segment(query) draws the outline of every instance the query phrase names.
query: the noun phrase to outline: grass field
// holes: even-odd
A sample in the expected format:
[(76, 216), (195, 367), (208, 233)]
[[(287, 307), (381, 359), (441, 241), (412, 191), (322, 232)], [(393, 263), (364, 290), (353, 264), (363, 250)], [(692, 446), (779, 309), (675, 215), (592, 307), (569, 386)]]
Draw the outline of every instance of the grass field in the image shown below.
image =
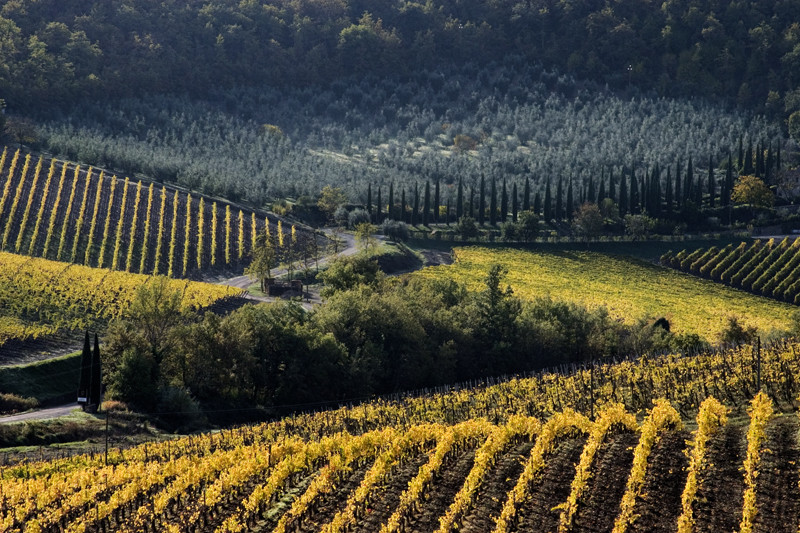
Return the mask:
[(479, 290), (491, 264), (498, 263), (508, 268), (508, 274), (504, 281), (511, 285), (517, 295), (527, 299), (543, 296), (580, 303), (592, 308), (605, 305), (612, 316), (631, 322), (643, 316), (665, 317), (671, 322), (673, 332), (695, 333), (710, 341), (715, 341), (724, 327), (728, 316), (735, 315), (747, 325), (756, 326), (762, 334), (790, 328), (790, 317), (797, 307), (763, 298), (630, 257), (583, 251), (528, 251), (498, 248), (466, 247), (456, 249), (454, 265), (425, 268), (416, 275), (434, 278), (447, 277), (465, 283), (472, 289)]

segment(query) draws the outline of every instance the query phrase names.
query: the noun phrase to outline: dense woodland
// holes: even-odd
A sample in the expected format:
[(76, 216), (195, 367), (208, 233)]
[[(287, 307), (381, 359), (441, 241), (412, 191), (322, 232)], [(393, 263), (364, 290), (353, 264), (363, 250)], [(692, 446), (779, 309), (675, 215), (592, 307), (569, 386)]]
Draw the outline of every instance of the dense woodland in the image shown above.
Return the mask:
[[(284, 406), (365, 397), (557, 365), (663, 351), (703, 349), (708, 342), (696, 334), (670, 332), (668, 319), (644, 316), (628, 324), (612, 318), (605, 307), (590, 310), (580, 305), (543, 297), (530, 301), (519, 298), (504, 281), (504, 269), (496, 264), (487, 271), (482, 290), (473, 293), (457, 281), (385, 278), (375, 261), (363, 255), (338, 260), (322, 274), (327, 301), (308, 314), (296, 303), (247, 306), (224, 317), (207, 312), (202, 318), (177, 311), (177, 299), (154, 284), (142, 288), (125, 319), (113, 323), (105, 337), (104, 375), (109, 376), (110, 396), (146, 411), (184, 411), (197, 401), (207, 409), (236, 406)], [(778, 338), (790, 332), (759, 332), (732, 319), (720, 338), (708, 341), (735, 343), (751, 342), (758, 333)]]
[(449, 64), (469, 62), (489, 63), (512, 52), (575, 75), (619, 87), (631, 84), (671, 95), (719, 96), (782, 116), (798, 109), (800, 82), (800, 8), (793, 0), (702, 2), (679, 0), (654, 3), (631, 0), (604, 2), (537, 0), (457, 1), (273, 0), (268, 2), (223, 0), (182, 2), (176, 1), (116, 0), (110, 1), (12, 0), (0, 8), (0, 91), (14, 109), (38, 109), (43, 103), (64, 104), (88, 94), (96, 98), (170, 92), (207, 93), (211, 87), (261, 84), (298, 86), (329, 82), (348, 74), (408, 74)]

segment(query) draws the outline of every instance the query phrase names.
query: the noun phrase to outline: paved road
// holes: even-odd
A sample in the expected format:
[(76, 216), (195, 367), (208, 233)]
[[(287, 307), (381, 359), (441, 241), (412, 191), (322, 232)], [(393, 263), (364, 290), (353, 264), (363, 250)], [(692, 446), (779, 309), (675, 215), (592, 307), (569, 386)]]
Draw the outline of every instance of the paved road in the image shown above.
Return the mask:
[(0, 424), (33, 420), (38, 420), (62, 417), (68, 415), (74, 410), (80, 408), (79, 404), (75, 403), (44, 409), (5, 416), (0, 416)]

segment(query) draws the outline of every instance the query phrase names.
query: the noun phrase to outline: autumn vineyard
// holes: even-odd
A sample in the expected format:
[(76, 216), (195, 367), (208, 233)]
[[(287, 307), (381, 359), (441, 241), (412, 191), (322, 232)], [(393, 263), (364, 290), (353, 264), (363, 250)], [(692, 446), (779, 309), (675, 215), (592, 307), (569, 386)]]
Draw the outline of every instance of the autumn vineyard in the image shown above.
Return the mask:
[(777, 242), (774, 238), (766, 241), (756, 240), (751, 243), (743, 242), (737, 246), (729, 244), (721, 248), (716, 247), (702, 248), (692, 251), (683, 250), (675, 254), (669, 252), (661, 257), (662, 264), (757, 294), (795, 304), (800, 304), (800, 239), (791, 239), (787, 237)]
[(0, 250), (93, 267), (143, 274), (164, 275), (175, 278), (200, 277), (205, 271), (242, 270), (259, 232), (265, 232), (274, 237), (284, 256), (292, 235), (299, 233), (306, 239), (307, 233), (284, 225), (282, 220), (229, 204), (157, 184), (124, 179), (93, 168), (10, 149), (5, 147), (0, 159)]
[(797, 343), (782, 343), (767, 347), (749, 346), (686, 357), (672, 356), (537, 374), (499, 383), (470, 383), (471, 388), (436, 391), (289, 417), (277, 422), (147, 444), (128, 449), (0, 468), (0, 518), (4, 531), (276, 531), (436, 531), (506, 532), (515, 531), (796, 531), (800, 520), (800, 472), (796, 414), (780, 414), (793, 406), (800, 388), (792, 376), (798, 375)]

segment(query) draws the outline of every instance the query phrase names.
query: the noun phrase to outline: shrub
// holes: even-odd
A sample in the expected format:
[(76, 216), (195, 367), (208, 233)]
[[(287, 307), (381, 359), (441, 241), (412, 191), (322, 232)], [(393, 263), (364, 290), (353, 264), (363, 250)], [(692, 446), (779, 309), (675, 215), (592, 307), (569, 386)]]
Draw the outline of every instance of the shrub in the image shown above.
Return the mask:
[(38, 406), (38, 402), (35, 398), (22, 397), (14, 394), (6, 393), (0, 393), (0, 414), (5, 414), (26, 411), (34, 408)]
[(385, 219), (381, 225), (381, 232), (389, 238), (395, 241), (406, 241), (409, 237), (409, 231), (408, 226), (405, 222), (388, 219)]

